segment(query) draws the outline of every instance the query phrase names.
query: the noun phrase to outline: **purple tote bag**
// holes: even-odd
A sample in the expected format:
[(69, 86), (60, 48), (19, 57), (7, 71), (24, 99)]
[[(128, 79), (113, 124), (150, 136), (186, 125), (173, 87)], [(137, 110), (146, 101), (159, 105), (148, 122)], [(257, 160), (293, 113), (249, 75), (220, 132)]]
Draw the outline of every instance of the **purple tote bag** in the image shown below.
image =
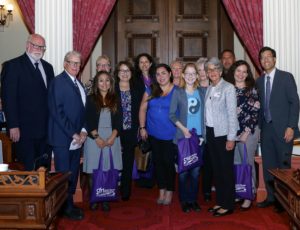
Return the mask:
[(247, 163), (247, 149), (245, 143), (244, 145), (244, 154), (242, 164), (234, 165), (235, 179), (235, 193), (237, 198), (252, 200), (253, 200), (254, 196), (252, 186), (252, 166), (248, 164)]
[(199, 145), (199, 137), (197, 136), (196, 129), (193, 129), (189, 132), (191, 132), (191, 137), (189, 138), (184, 138), (178, 139), (177, 146), (178, 144), (178, 173), (180, 173), (186, 171), (195, 167), (201, 166), (203, 163), (202, 154), (202, 150), (200, 146)]
[(111, 148), (109, 149), (110, 165), (110, 169), (107, 171), (103, 171), (103, 152), (101, 148), (101, 151), (98, 168), (93, 170), (93, 183), (92, 190), (90, 198), (90, 203), (93, 203), (103, 201), (108, 201), (115, 200), (118, 198), (117, 194), (118, 186), (119, 170), (115, 169), (114, 168), (114, 167)]

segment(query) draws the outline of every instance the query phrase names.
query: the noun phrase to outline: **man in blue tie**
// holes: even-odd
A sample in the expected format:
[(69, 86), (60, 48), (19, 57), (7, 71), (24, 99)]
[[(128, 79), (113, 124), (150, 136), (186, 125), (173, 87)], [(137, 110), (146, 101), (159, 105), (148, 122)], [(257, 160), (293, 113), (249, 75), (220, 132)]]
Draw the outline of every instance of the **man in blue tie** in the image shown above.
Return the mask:
[(264, 208), (274, 204), (277, 212), (282, 210), (281, 206), (279, 206), (274, 197), (274, 192), (273, 177), (267, 170), (277, 168), (282, 169), (291, 167), (291, 155), (293, 148), (293, 140), (295, 137), (295, 133), (299, 133), (298, 125), (299, 115), (299, 99), (296, 84), (293, 76), (291, 73), (280, 70), (275, 67), (276, 61), (276, 51), (269, 47), (264, 47), (259, 51), (259, 56), (261, 65), (264, 70), (264, 74), (257, 79), (257, 86), (259, 91), (261, 107), (259, 119), (259, 123), (261, 130), (261, 145), (264, 179), (267, 191), (267, 199), (257, 204), (258, 207)]
[[(35, 165), (37, 169), (41, 165), (48, 167), (50, 166), (51, 152), (47, 144), (48, 107), (47, 102), (48, 86), (54, 77), (54, 73), (52, 65), (42, 59), (46, 49), (45, 39), (40, 34), (30, 34), (26, 44), (26, 51), (23, 55), (8, 61), (3, 64), (3, 69), (1, 75), (1, 80), (2, 90), (1, 94), (4, 112), (6, 117), (8, 131), (10, 138), (16, 145), (16, 154), (18, 161), (22, 163), (26, 170), (33, 170)], [(42, 159), (45, 154), (50, 155), (46, 158)]]
[(53, 80), (49, 88), (48, 105), (49, 103), (49, 122), (48, 133), (49, 143), (53, 148), (55, 167), (55, 171), (67, 172), (71, 172), (69, 179), (68, 197), (64, 209), (64, 216), (74, 220), (80, 220), (84, 217), (82, 209), (74, 206), (73, 199), (73, 194), (75, 193), (79, 170), (80, 162), (80, 149), (86, 138), (87, 134), (85, 128), (85, 110), (86, 96), (83, 85), (76, 78), (79, 72), (81, 64), (81, 54), (75, 51), (70, 51), (65, 55), (64, 62), (64, 71)]

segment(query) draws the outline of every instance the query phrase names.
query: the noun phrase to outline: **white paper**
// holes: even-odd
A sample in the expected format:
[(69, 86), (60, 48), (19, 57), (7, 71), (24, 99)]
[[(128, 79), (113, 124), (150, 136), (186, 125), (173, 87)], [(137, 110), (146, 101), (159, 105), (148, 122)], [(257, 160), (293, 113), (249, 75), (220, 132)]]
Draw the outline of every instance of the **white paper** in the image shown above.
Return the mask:
[(80, 148), (81, 148), (82, 144), (75, 143), (77, 142), (75, 141), (77, 140), (73, 139), (70, 145), (69, 150), (76, 150)]

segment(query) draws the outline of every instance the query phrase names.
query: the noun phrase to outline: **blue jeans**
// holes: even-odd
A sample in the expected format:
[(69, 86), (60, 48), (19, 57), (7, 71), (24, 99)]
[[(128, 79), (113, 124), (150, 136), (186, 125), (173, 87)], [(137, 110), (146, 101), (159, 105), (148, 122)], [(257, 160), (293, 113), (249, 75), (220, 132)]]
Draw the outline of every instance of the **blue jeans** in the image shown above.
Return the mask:
[(197, 197), (199, 188), (199, 180), (200, 170), (200, 166), (199, 166), (192, 169), (186, 171), (179, 174), (178, 179), (179, 177), (179, 198), (181, 202), (193, 202), (197, 201)]

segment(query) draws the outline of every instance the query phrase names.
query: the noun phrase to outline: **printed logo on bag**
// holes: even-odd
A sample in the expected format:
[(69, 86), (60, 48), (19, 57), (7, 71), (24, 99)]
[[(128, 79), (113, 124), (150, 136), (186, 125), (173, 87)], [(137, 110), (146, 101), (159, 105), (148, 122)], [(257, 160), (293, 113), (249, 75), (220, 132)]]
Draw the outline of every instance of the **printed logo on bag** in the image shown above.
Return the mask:
[(235, 187), (235, 191), (241, 193), (246, 193), (247, 191), (246, 185), (244, 184), (236, 184)]
[(96, 196), (99, 197), (114, 197), (116, 194), (115, 190), (117, 189), (109, 189), (101, 188), (101, 187), (97, 189), (96, 192)]
[(183, 164), (184, 166), (188, 166), (193, 164), (197, 162), (198, 161), (198, 157), (197, 153), (195, 153), (191, 155), (184, 158), (183, 160)]

